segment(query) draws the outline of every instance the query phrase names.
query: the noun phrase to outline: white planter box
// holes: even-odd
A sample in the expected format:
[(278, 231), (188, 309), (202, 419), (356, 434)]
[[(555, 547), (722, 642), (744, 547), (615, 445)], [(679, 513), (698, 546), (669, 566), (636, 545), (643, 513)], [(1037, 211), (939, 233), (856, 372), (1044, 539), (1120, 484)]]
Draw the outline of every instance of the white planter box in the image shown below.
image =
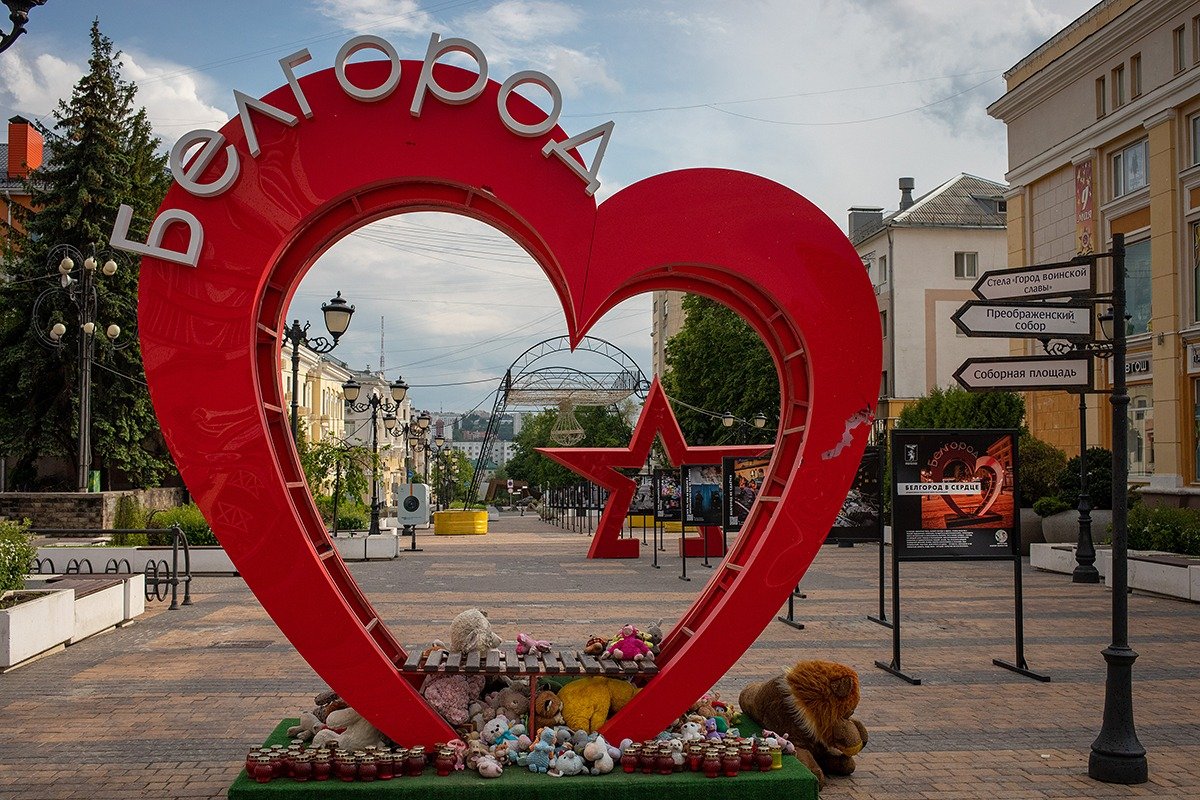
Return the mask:
[(75, 623), (74, 590), (45, 591), (42, 597), (22, 603), (12, 608), (0, 611), (0, 668), (8, 668), (46, 651), (64, 645), (72, 639)]
[(116, 626), (125, 620), (126, 598), (125, 594), (127, 583), (123, 581), (120, 585), (114, 585), (75, 599), (74, 606), (74, 627), (70, 642), (72, 644), (100, 632)]
[[(1075, 555), (1076, 547), (1072, 544), (1033, 543), (1030, 547), (1030, 565), (1037, 569), (1071, 575), (1077, 565)], [(1108, 566), (1111, 562), (1109, 555), (1110, 551), (1105, 548), (1097, 548), (1095, 566), (1103, 579), (1108, 573)]]
[(145, 613), (145, 575), (140, 573), (124, 577), (124, 596), (123, 621), (127, 622)]
[(334, 544), (342, 558), (347, 561), (355, 561), (396, 558), (399, 550), (399, 537), (393, 532), (386, 531), (378, 535), (370, 536), (363, 534), (357, 534), (350, 536), (340, 536), (331, 540)]
[[(1200, 602), (1200, 565), (1185, 567), (1130, 558), (1127, 563), (1128, 584), (1130, 588), (1178, 598)], [(1111, 569), (1111, 551), (1103, 551), (1104, 565), (1103, 574), (1107, 576)], [(1130, 551), (1130, 556), (1142, 555), (1149, 556), (1160, 554), (1153, 551)], [(1096, 566), (1100, 566), (1099, 558)], [(1170, 556), (1174, 554), (1161, 553)]]

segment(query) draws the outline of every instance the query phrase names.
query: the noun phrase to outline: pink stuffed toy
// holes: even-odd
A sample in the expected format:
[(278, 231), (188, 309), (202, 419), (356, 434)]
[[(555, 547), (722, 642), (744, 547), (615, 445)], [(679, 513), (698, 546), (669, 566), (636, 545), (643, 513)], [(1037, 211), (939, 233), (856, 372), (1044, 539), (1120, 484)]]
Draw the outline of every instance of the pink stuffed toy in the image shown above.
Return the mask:
[(469, 719), (468, 709), (471, 701), (478, 699), (484, 687), (485, 679), (484, 675), (439, 674), (428, 677), (421, 688), (420, 692), (432, 708), (444, 717), (451, 725), (458, 726), (464, 725)]
[(632, 661), (642, 661), (646, 655), (650, 653), (650, 648), (639, 635), (638, 631), (633, 625), (627, 624), (621, 628), (616, 641), (607, 648), (606, 655), (619, 660)]
[(519, 655), (523, 655), (527, 653), (535, 651), (542, 652), (548, 652), (551, 648), (552, 643), (550, 641), (533, 639), (530, 635), (522, 632), (517, 634), (515, 651)]

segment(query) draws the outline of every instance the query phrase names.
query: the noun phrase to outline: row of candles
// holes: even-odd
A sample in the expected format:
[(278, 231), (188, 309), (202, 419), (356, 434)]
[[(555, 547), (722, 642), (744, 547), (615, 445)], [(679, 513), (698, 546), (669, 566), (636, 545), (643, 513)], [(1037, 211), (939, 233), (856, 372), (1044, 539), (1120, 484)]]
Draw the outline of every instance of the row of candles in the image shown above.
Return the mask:
[(645, 774), (668, 774), (685, 770), (704, 773), (707, 778), (722, 776), (733, 777), (742, 772), (757, 771), (764, 772), (782, 768), (782, 748), (754, 739), (742, 739), (687, 744), (683, 755), (668, 741), (651, 740), (628, 745), (622, 755), (620, 762), (624, 772), (629, 773), (640, 771)]
[[(285, 777), (299, 782), (339, 779), (346, 782), (384, 780), (407, 776), (419, 777), (427, 766), (428, 754), (423, 746), (396, 749), (371, 747), (352, 752), (333, 746), (308, 748), (298, 739), (287, 746), (280, 744), (250, 749), (245, 762), (247, 774), (260, 784)], [(682, 754), (669, 742), (654, 740), (630, 744), (622, 754), (620, 764), (625, 773), (666, 774), (681, 771), (703, 772), (706, 777), (733, 776), (749, 771), (765, 772), (782, 767), (782, 749), (752, 738), (715, 743), (689, 743)], [(454, 770), (458, 755), (452, 748), (441, 746), (436, 749), (434, 765), (438, 775), (444, 777)]]

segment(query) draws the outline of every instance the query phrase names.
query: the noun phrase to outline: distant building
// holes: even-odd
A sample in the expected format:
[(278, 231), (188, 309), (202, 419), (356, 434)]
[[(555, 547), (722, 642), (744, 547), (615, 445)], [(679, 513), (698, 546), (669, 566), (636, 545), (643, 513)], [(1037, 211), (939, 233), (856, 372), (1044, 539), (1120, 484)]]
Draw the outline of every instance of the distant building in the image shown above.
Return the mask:
[[(44, 154), (44, 138), (31, 122), (20, 116), (14, 116), (8, 120), (7, 142), (0, 144), (0, 163), (4, 171), (0, 175), (0, 214), (10, 227), (14, 222), (14, 206), (31, 207), (30, 196), (24, 184), (30, 173), (42, 166)], [(3, 229), (0, 229), (0, 239), (4, 237)]]
[[(1007, 91), (988, 111), (1007, 125), (1009, 161), (1009, 265), (1015, 267), (1068, 260), (1076, 254), (1108, 251), (1114, 232), (1126, 235), (1129, 353), (1126, 370), (1130, 393), (1128, 452), (1130, 478), (1161, 503), (1200, 505), (1200, 2), (1179, 0), (1103, 0), (1005, 72)], [(1073, 454), (1078, 448), (1077, 396), (1058, 391), (1029, 394), (1026, 420), (1033, 434)], [(1110, 444), (1111, 411), (1102, 395), (1091, 395), (1087, 417), (1089, 443)], [(1096, 372), (1099, 388), (1110, 386), (1109, 366), (1099, 361)], [(1100, 290), (1112, 287), (1106, 260), (1102, 260)], [(1014, 344), (1014, 352), (1037, 352), (1036, 342)]]
[(954, 385), (953, 374), (966, 357), (1009, 354), (1010, 348), (1007, 339), (969, 338), (959, 332), (950, 317), (961, 304), (974, 296), (970, 289), (985, 270), (1007, 266), (1005, 184), (962, 173), (914, 200), (914, 179), (901, 177), (899, 209), (887, 215), (880, 206), (859, 206), (849, 209), (848, 233), (874, 285), (884, 340), (884, 359), (877, 418), (895, 420), (904, 405), (936, 388)]
[(654, 291), (652, 295), (652, 324), (651, 328), (652, 346), (652, 367), (653, 375), (661, 377), (666, 373), (667, 363), (665, 347), (668, 341), (681, 330), (686, 317), (683, 307), (683, 299), (687, 293), (675, 291)]

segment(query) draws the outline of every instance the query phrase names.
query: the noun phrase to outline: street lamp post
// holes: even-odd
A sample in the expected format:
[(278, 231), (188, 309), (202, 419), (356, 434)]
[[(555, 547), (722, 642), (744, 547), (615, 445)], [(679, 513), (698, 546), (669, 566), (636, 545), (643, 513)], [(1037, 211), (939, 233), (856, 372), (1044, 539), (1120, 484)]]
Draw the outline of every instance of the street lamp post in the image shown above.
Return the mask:
[(10, 11), (9, 18), (12, 25), (11, 32), (0, 34), (0, 53), (8, 49), (24, 31), (29, 18), (29, 13), (33, 7), (43, 5), (47, 0), (3, 0), (4, 4)]
[(294, 320), (290, 326), (285, 327), (283, 333), (286, 340), (291, 343), (292, 350), (291, 357), (291, 428), (294, 440), (298, 439), (299, 373), (299, 349), (302, 344), (315, 353), (322, 354), (330, 352), (337, 347), (340, 337), (346, 332), (355, 308), (343, 299), (339, 291), (334, 298), (321, 306), (326, 328), (332, 338), (327, 340), (324, 336), (308, 337), (310, 323), (306, 321), (302, 327), (298, 320)]
[[(400, 430), (406, 445), (405, 482), (412, 482), (408, 472), (408, 452), (416, 453), (417, 448), (424, 446), (428, 450), (425, 440), (426, 434), (432, 421), (431, 415), (427, 412), (423, 412), (417, 416), (411, 418), (409, 422), (402, 425)], [(428, 467), (426, 462), (425, 469), (425, 482), (428, 482)]]
[(1137, 738), (1134, 724), (1132, 694), (1132, 666), (1138, 655), (1128, 645), (1127, 510), (1128, 456), (1127, 451), (1128, 397), (1125, 372), (1126, 348), (1126, 322), (1125, 253), (1124, 234), (1117, 233), (1112, 236), (1112, 277), (1113, 283), (1111, 317), (1102, 319), (1105, 335), (1111, 333), (1113, 359), (1112, 412), (1112, 471), (1113, 505), (1112, 567), (1110, 577), (1112, 596), (1112, 643), (1102, 653), (1107, 665), (1105, 700), (1102, 728), (1091, 748), (1088, 770), (1089, 776), (1100, 781), (1123, 784), (1138, 784), (1148, 781), (1147, 753)]
[[(55, 297), (65, 297), (76, 310), (80, 335), (77, 347), (77, 365), (79, 380), (79, 426), (77, 440), (77, 491), (86, 492), (92, 457), (91, 436), (91, 367), (94, 357), (97, 329), (98, 296), (95, 275), (97, 268), (105, 276), (113, 276), (119, 267), (112, 258), (105, 259), (102, 265), (96, 256), (84, 257), (80, 251), (71, 245), (61, 244), (51, 249), (48, 259), (60, 274), (57, 284), (46, 289), (38, 295), (33, 304), (31, 327), (39, 342), (52, 349), (62, 349), (68, 329), (64, 322), (55, 322), (46, 332), (41, 328), (42, 309)], [(115, 324), (109, 324), (103, 331), (108, 341), (113, 342), (120, 336), (121, 328)], [(120, 347), (128, 346), (130, 340)]]
[[(446, 441), (445, 437), (441, 434), (437, 434), (434, 438), (433, 442), (435, 451), (434, 456), (438, 463), (438, 472), (440, 480), (438, 482), (438, 510), (441, 510), (442, 500), (442, 492), (441, 485), (444, 481), (445, 473), (445, 468), (442, 462), (441, 457)], [(428, 461), (425, 468), (428, 470)]]
[(396, 422), (394, 414), (400, 407), (407, 394), (408, 386), (400, 377), (389, 385), (393, 403), (373, 392), (361, 403), (357, 402), (361, 392), (361, 385), (352, 379), (343, 384), (343, 393), (348, 408), (359, 413), (370, 411), (371, 425), (372, 469), (372, 480), (369, 536), (380, 534), (380, 511), (378, 465), (378, 416), (381, 410), (385, 415), (384, 422), (389, 434), (394, 430)]

